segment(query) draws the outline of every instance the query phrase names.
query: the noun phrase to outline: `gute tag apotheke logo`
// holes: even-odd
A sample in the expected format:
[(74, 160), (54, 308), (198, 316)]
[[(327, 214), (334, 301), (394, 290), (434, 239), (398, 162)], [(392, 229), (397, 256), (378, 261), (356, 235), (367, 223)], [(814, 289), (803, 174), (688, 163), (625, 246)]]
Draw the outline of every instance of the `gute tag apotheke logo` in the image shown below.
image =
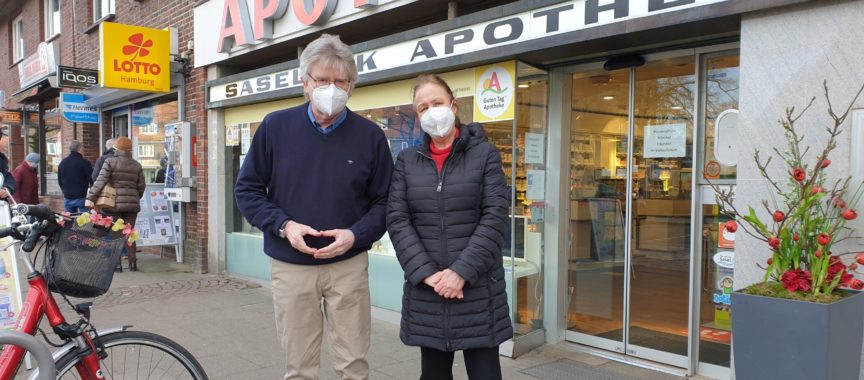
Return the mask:
[(88, 88), (98, 83), (98, 71), (96, 70), (84, 69), (64, 66), (60, 65), (57, 71), (58, 82), (60, 87), (75, 88)]

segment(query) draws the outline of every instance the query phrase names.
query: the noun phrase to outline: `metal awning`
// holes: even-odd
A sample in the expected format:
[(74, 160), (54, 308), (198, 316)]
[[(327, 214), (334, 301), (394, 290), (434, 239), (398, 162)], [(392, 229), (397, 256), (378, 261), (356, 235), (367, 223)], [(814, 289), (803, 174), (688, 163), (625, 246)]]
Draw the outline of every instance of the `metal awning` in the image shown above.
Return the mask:
[(47, 91), (52, 89), (56, 89), (56, 76), (50, 75), (38, 80), (24, 88), (13, 93), (10, 97), (11, 100), (18, 103), (23, 104), (27, 103), (29, 99), (34, 98)]

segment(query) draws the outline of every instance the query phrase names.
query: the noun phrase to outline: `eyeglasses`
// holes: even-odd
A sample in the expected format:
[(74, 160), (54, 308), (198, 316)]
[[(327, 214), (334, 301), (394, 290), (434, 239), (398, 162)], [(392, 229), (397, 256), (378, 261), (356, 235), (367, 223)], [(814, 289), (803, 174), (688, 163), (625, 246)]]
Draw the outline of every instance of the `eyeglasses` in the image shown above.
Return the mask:
[(337, 85), (336, 86), (344, 89), (350, 86), (351, 81), (346, 79), (336, 79), (332, 80), (328, 79), (322, 79), (316, 78), (310, 75), (306, 75), (313, 83), (317, 87), (325, 87), (331, 84)]

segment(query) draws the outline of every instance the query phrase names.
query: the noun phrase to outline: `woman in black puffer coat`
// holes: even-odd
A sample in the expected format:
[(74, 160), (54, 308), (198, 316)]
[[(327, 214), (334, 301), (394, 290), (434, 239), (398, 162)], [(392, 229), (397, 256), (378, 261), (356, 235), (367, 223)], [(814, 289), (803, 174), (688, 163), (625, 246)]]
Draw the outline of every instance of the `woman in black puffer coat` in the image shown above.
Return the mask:
[(398, 155), (390, 191), (387, 220), (389, 233), (405, 275), (400, 338), (407, 346), (421, 346), (422, 379), (452, 379), (452, 364), (455, 351), (463, 350), (469, 379), (501, 379), (498, 345), (514, 335), (508, 309), (501, 249), (505, 239), (510, 197), (499, 153), (489, 141), (479, 124), (461, 125), (455, 120), (456, 102), (448, 85), (439, 76), (421, 75), (414, 88), (414, 106), (426, 135), (421, 146), (404, 150)]

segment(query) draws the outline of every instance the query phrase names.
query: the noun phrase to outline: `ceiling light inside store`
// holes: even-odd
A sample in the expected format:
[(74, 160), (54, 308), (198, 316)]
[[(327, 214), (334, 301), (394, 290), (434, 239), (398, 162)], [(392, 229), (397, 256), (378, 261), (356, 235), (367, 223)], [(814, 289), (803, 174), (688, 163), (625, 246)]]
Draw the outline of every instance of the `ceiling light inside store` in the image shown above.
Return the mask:
[(611, 95), (606, 95), (608, 96), (603, 96), (603, 99), (606, 100), (614, 100), (615, 98), (615, 97)]
[(680, 106), (674, 106), (672, 107), (671, 108), (671, 109), (676, 110), (681, 110), (684, 108)]
[(529, 84), (518, 84), (517, 87), (520, 88), (528, 88), (529, 86)]

